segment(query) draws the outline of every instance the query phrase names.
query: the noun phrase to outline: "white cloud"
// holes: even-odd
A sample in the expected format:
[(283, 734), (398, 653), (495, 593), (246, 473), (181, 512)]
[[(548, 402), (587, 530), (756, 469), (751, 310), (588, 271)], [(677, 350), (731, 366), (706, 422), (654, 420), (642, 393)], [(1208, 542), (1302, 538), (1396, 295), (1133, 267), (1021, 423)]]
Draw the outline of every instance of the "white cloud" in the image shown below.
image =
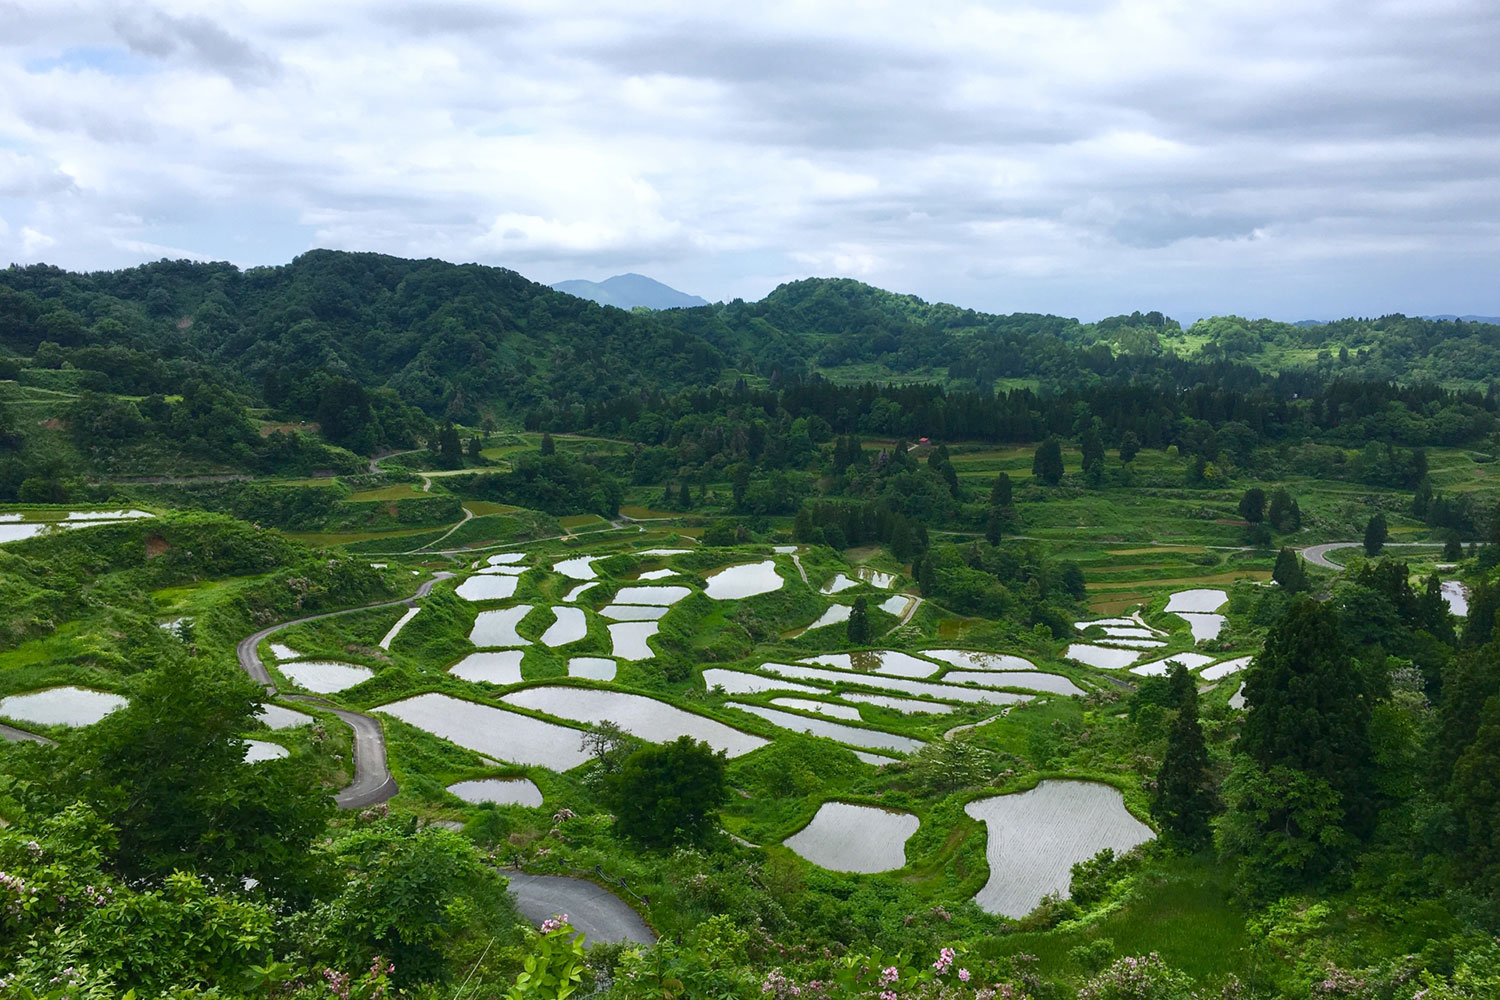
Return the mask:
[(316, 244), (501, 264), (542, 280), (640, 270), (707, 297), (761, 294), (782, 277), (840, 273), (975, 307), (1094, 315), (1140, 307), (1321, 316), (1378, 310), (1500, 312), (1492, 262), (1500, 244), (1500, 148), (1491, 123), (1500, 99), (1500, 9), (1486, 0), (1391, 4), (1128, 0), (1010, 3), (778, 2), (722, 9), (678, 0), (606, 0), (575, 9), (544, 3), (246, 1), (212, 10), (187, 0), (121, 9), (103, 0), (27, 0), (8, 8), (0, 69), (0, 252), (82, 268), (116, 267), (160, 254), (274, 264)]

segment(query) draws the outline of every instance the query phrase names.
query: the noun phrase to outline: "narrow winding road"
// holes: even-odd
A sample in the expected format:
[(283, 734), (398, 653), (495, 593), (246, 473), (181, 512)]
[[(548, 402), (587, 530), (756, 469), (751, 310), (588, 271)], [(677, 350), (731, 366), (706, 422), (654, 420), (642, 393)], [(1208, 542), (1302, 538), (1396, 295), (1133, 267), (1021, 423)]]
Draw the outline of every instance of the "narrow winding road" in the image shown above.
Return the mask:
[(626, 942), (649, 945), (658, 939), (635, 910), (613, 893), (590, 881), (564, 876), (531, 875), (512, 871), (503, 871), (521, 914), (536, 924), (557, 914), (566, 913), (572, 926), (583, 933), (588, 944)]
[[(1305, 561), (1312, 565), (1341, 572), (1345, 567), (1333, 562), (1327, 558), (1328, 553), (1337, 550), (1362, 547), (1364, 543), (1357, 541), (1320, 544), (1303, 548), (1301, 554)], [(1443, 543), (1403, 543), (1387, 542), (1384, 547), (1441, 548)]]
[[(335, 803), (343, 809), (360, 809), (385, 801), (395, 795), (398, 788), (387, 766), (385, 741), (380, 722), (369, 715), (335, 707), (323, 699), (305, 695), (287, 695), (288, 699), (314, 705), (336, 715), (353, 729), (353, 782), (335, 795)], [(276, 697), (277, 689), (258, 653), (259, 643), (276, 632), (295, 625), (385, 607), (403, 606), (416, 607), (415, 602), (429, 595), (438, 581), (452, 577), (453, 573), (439, 572), (423, 583), (411, 597), (303, 617), (264, 628), (240, 641), (236, 651), (240, 666), (249, 676), (264, 687), (268, 697)]]

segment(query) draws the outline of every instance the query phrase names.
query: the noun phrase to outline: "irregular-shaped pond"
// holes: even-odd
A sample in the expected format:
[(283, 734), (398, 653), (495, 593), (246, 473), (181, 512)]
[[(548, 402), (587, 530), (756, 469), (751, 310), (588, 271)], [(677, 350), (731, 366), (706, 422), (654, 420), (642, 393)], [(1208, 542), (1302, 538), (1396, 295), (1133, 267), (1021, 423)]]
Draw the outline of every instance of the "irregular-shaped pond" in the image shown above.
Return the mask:
[(531, 641), (520, 636), (516, 631), (516, 627), (533, 608), (529, 605), (520, 605), (510, 608), (481, 612), (477, 615), (469, 636), (470, 641), (477, 646), (516, 646), (529, 645)]
[(773, 559), (760, 562), (730, 566), (709, 575), (706, 579), (705, 595), (711, 599), (720, 600), (742, 599), (775, 591), (784, 586), (784, 580), (776, 571)]
[(1219, 614), (1199, 613), (1178, 613), (1178, 615), (1188, 623), (1195, 642), (1215, 639), (1219, 634), (1226, 621), (1225, 617)]
[(581, 609), (560, 607), (553, 609), (556, 619), (541, 637), (541, 642), (550, 647), (562, 646), (580, 640), (587, 635), (587, 626), (584, 613)]
[(534, 782), (524, 778), (490, 778), (457, 782), (447, 787), (447, 791), (469, 803), (491, 803), (505, 805), (518, 805), (526, 807), (539, 807), (543, 801), (542, 795)]
[(470, 601), (483, 601), (508, 599), (514, 595), (517, 588), (518, 581), (515, 576), (475, 575), (464, 580), (455, 590), (456, 595)]
[(731, 757), (737, 757), (766, 744), (766, 740), (652, 698), (623, 692), (566, 686), (543, 685), (512, 693), (501, 699), (507, 703), (579, 722), (596, 723), (611, 720), (628, 733), (653, 742), (666, 742), (684, 735), (706, 742), (716, 750), (723, 750)]
[(987, 824), (987, 856), (991, 878), (974, 899), (984, 911), (1018, 919), (1033, 910), (1047, 893), (1068, 893), (1071, 865), (1089, 859), (1106, 847), (1121, 853), (1155, 836), (1151, 830), (1126, 811), (1120, 790), (1097, 782), (1045, 780), (1029, 791), (975, 800), (965, 807), (966, 814)]
[(859, 586), (859, 581), (851, 578), (840, 572), (820, 589), (822, 594), (835, 594), (848, 589)]
[(374, 677), (373, 671), (366, 667), (329, 661), (295, 661), (277, 665), (280, 672), (297, 685), (307, 690), (319, 693), (333, 693), (345, 690)]
[(304, 713), (296, 711), (275, 704), (265, 704), (260, 707), (256, 714), (257, 718), (269, 728), (273, 730), (281, 730), (310, 724), (314, 721), (312, 717)]
[(272, 742), (251, 739), (243, 740), (245, 747), (244, 763), (255, 763), (289, 757), (289, 750), (285, 747)]
[(1449, 580), (1441, 582), (1441, 593), (1448, 606), (1450, 613), (1462, 617), (1467, 617), (1469, 604), (1467, 591), (1462, 582), (1454, 580)]
[(648, 643), (649, 638), (659, 631), (659, 623), (654, 622), (622, 622), (607, 626), (612, 642), (612, 655), (616, 658), (633, 661), (649, 659), (655, 655)]
[(481, 652), (471, 654), (450, 668), (449, 672), (455, 677), (472, 682), (485, 682), (500, 685), (516, 684), (522, 681), (521, 665), (524, 654), (523, 650), (516, 649), (493, 652)]
[(783, 842), (785, 846), (812, 863), (829, 870), (860, 873), (873, 873), (899, 869), (905, 865), (905, 843), (919, 828), (919, 819), (911, 814), (846, 803), (825, 802), (807, 826)]
[(591, 564), (602, 557), (584, 555), (571, 558), (557, 562), (553, 568), (555, 572), (576, 580), (594, 580), (598, 575)]
[(110, 713), (127, 705), (127, 698), (111, 693), (69, 686), (61, 686), (23, 694), (14, 695), (0, 699), (0, 716), (35, 724), (77, 727), (92, 725)]
[(613, 659), (601, 657), (576, 657), (568, 660), (568, 668), (569, 676), (585, 678), (603, 681), (611, 681), (615, 678), (617, 671), (617, 664)]
[(590, 757), (581, 749), (581, 731), (492, 706), (477, 704), (446, 695), (430, 693), (390, 703), (376, 709), (463, 747), (499, 760), (528, 765), (545, 766), (561, 772), (586, 762)]
[(897, 734), (873, 729), (858, 728), (822, 719), (810, 718), (756, 704), (729, 701), (730, 706), (765, 719), (780, 727), (796, 732), (805, 732), (854, 746), (882, 750), (891, 750), (908, 753), (917, 751), (925, 744), (921, 741)]
[(1178, 592), (1171, 595), (1165, 609), (1166, 613), (1206, 613), (1215, 612), (1227, 602), (1227, 592), (1216, 589), (1195, 589)]
[(285, 660), (298, 658), (303, 654), (290, 647), (280, 643), (272, 642), (269, 647), (272, 654), (277, 660)]
[(1121, 669), (1129, 666), (1141, 657), (1141, 652), (1128, 649), (1112, 648), (1082, 643), (1075, 643), (1068, 646), (1064, 653), (1064, 657), (1092, 666), (1104, 669)]

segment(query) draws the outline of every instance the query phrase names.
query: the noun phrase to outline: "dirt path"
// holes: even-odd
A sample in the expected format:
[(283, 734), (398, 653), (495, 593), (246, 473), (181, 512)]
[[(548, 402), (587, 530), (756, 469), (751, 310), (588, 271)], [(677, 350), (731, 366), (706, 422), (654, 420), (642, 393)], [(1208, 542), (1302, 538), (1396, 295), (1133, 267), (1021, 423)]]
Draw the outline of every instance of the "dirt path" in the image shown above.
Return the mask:
[(809, 585), (808, 577), (800, 561), (798, 554), (792, 552), (791, 559), (802, 581), (805, 585)]
[[(286, 695), (288, 699), (316, 705), (335, 714), (353, 729), (353, 782), (335, 795), (336, 805), (345, 809), (363, 808), (391, 798), (399, 790), (387, 767), (385, 741), (380, 723), (371, 716), (335, 707), (323, 699), (305, 695)], [(452, 577), (452, 573), (440, 572), (421, 584), (411, 597), (375, 603), (355, 608), (306, 616), (264, 628), (239, 641), (236, 651), (239, 665), (253, 679), (264, 687), (268, 697), (277, 696), (277, 689), (258, 653), (258, 643), (277, 631), (300, 624), (378, 608), (400, 606), (415, 607), (415, 602), (429, 595), (438, 581)]]

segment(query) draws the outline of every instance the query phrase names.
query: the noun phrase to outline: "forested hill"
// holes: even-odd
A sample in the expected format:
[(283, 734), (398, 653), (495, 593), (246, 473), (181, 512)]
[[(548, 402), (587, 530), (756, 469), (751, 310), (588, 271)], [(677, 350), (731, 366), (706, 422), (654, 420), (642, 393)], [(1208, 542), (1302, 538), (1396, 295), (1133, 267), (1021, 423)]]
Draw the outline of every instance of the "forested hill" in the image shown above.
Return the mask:
[[(645, 314), (609, 308), (547, 288), (507, 269), (321, 250), (306, 253), (285, 266), (241, 271), (230, 264), (162, 261), (121, 271), (78, 274), (43, 265), (0, 270), (0, 379), (145, 397), (202, 385), (287, 416), (338, 425), (340, 408), (384, 412), (386, 424), (404, 423), (403, 408), (475, 425), (486, 415), (572, 411), (623, 397), (730, 383), (741, 374), (777, 387), (822, 372), (841, 382), (921, 380), (985, 394), (1020, 380), (1047, 396), (1105, 383), (1147, 384), (1176, 393), (1205, 383), (1248, 392), (1286, 374), (1299, 384), (1370, 381), (1437, 382), (1483, 391), (1488, 373), (1500, 371), (1500, 326), (1391, 316), (1306, 327), (1230, 316), (1201, 321), (1186, 330), (1160, 312), (1134, 313), (1090, 323), (1047, 314), (993, 315), (897, 294), (847, 279), (810, 279), (784, 284), (762, 299)], [(403, 436), (382, 431), (374, 443), (396, 444)]]

